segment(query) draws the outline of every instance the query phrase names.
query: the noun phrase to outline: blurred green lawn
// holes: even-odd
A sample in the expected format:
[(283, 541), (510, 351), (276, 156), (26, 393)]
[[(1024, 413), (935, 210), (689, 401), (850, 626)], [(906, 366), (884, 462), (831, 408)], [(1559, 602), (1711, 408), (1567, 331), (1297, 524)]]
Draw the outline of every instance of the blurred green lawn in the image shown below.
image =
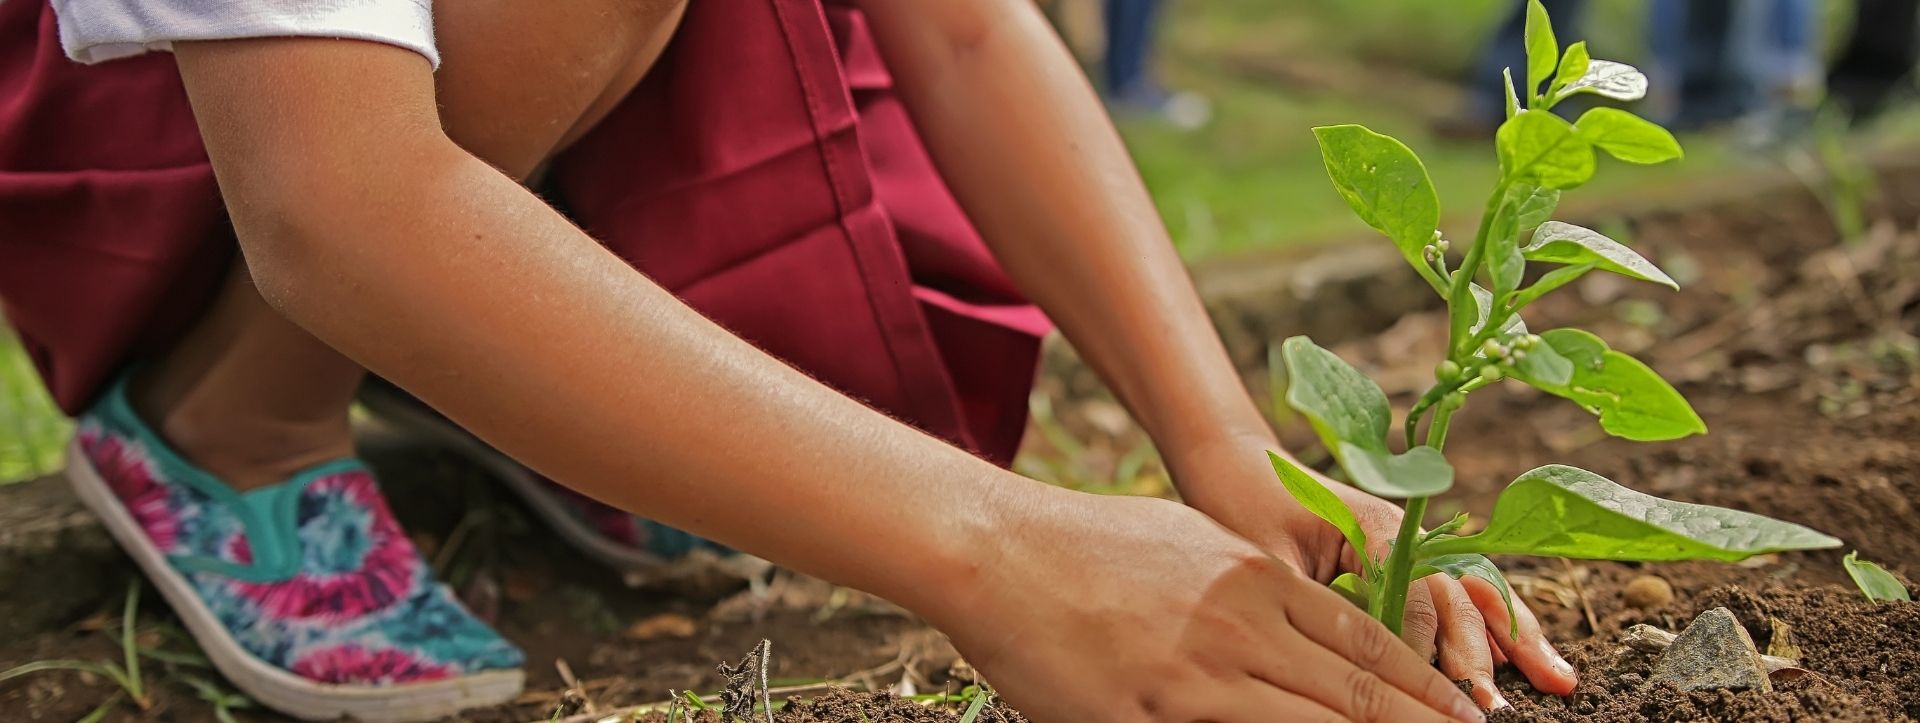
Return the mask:
[[(1477, 210), (1494, 177), (1491, 142), (1445, 143), (1431, 137), (1429, 124), (1459, 109), (1459, 85), (1480, 44), (1513, 0), (1393, 0), (1286, 2), (1271, 0), (1176, 0), (1171, 3), (1161, 65), (1172, 86), (1205, 94), (1214, 104), (1214, 121), (1200, 130), (1185, 133), (1151, 122), (1123, 122), (1124, 135), (1183, 254), (1191, 260), (1225, 253), (1363, 236), (1365, 230), (1328, 186), (1309, 127), (1335, 123), (1361, 123), (1404, 140), (1425, 158), (1446, 207), (1461, 217)], [(0, 482), (27, 478), (57, 469), (62, 443), (72, 427), (54, 411), (17, 342), (0, 327)], [(1630, 188), (1639, 191), (1729, 172), (1737, 157), (1723, 141), (1687, 137), (1688, 161), (1676, 167), (1638, 168), (1605, 162), (1595, 182), (1577, 196), (1588, 201)], [(1647, 0), (1591, 2), (1586, 36), (1598, 56), (1638, 63), (1645, 55), (1642, 34)], [(1827, 0), (1836, 21), (1829, 28), (1843, 28), (1843, 1)]]

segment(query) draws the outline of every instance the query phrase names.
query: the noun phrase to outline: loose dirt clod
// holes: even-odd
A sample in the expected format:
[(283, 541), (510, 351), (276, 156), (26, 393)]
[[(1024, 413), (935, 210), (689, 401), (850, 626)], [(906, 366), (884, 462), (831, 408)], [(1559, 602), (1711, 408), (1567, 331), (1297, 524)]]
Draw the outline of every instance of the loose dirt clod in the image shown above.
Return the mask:
[(1718, 607), (1699, 614), (1661, 655), (1654, 667), (1650, 682), (1670, 684), (1682, 691), (1717, 690), (1756, 690), (1771, 692), (1772, 686), (1763, 663), (1750, 635), (1727, 608)]
[(1662, 577), (1651, 575), (1638, 577), (1628, 583), (1623, 592), (1623, 599), (1631, 607), (1646, 610), (1659, 608), (1671, 603), (1674, 598), (1674, 592), (1670, 583)]

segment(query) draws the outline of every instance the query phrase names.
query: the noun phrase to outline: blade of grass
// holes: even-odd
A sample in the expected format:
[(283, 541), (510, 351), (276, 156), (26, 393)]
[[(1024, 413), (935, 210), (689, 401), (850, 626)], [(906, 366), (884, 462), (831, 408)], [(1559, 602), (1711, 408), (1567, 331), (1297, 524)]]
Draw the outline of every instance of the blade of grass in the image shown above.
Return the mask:
[(141, 580), (137, 577), (130, 579), (123, 610), (122, 629), (122, 643), (127, 681), (126, 687), (137, 705), (144, 710), (148, 707), (139, 665), (140, 650), (136, 640), (137, 636), (136, 624)]
[(76, 720), (76, 723), (98, 723), (105, 718), (120, 701), (126, 695), (124, 691), (116, 691), (86, 716)]
[(63, 659), (53, 659), (26, 663), (0, 672), (0, 682), (33, 673), (51, 671), (67, 671), (89, 673), (112, 679), (117, 683), (121, 681), (120, 672), (107, 665), (90, 661)]
[(974, 723), (984, 709), (992, 696), (991, 692), (981, 689), (978, 693), (962, 717), (959, 723)]

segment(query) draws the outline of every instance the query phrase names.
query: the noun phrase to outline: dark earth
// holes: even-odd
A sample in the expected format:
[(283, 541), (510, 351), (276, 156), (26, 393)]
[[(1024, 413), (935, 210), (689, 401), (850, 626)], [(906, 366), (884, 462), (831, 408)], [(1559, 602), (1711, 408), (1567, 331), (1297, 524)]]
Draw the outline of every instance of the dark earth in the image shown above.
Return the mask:
[[(1738, 565), (1690, 563), (1651, 565), (1524, 559), (1502, 560), (1514, 584), (1582, 673), (1583, 683), (1570, 699), (1535, 694), (1510, 670), (1501, 681), (1515, 707), (1495, 720), (1698, 721), (1875, 721), (1920, 719), (1920, 604), (1870, 604), (1850, 585), (1839, 560), (1851, 548), (1908, 579), (1920, 572), (1920, 403), (1920, 240), (1915, 203), (1876, 204), (1872, 229), (1843, 245), (1820, 202), (1803, 188), (1777, 184), (1695, 209), (1634, 212), (1595, 227), (1641, 250), (1684, 282), (1678, 294), (1609, 277), (1588, 279), (1528, 312), (1536, 330), (1577, 323), (1664, 372), (1693, 402), (1713, 432), (1677, 443), (1639, 444), (1605, 438), (1587, 415), (1567, 403), (1510, 384), (1478, 394), (1457, 419), (1450, 450), (1461, 484), (1433, 513), (1484, 512), (1507, 479), (1548, 462), (1579, 465), (1651, 494), (1750, 510), (1808, 525), (1845, 539), (1846, 549), (1760, 557)], [(781, 721), (958, 721), (960, 704), (930, 706), (855, 689), (955, 694), (975, 679), (940, 635), (882, 601), (782, 573), (762, 594), (719, 580), (667, 590), (630, 590), (616, 576), (570, 555), (479, 472), (448, 453), (414, 445), (370, 424), (362, 446), (379, 467), (401, 516), (463, 595), (529, 651), (529, 691), (514, 704), (463, 716), (470, 721), (595, 720), (620, 707), (668, 700), (669, 691), (718, 691), (717, 662), (738, 659), (762, 638), (773, 640), (773, 698), (800, 698), (776, 718)], [(53, 479), (0, 489), (0, 669), (43, 658), (118, 661), (117, 610), (133, 573)], [(1809, 674), (1776, 682), (1774, 692), (1684, 693), (1646, 683), (1654, 658), (1619, 645), (1619, 631), (1638, 622), (1676, 631), (1701, 610), (1719, 606), (1732, 609), (1763, 651), (1793, 652)], [(1404, 406), (1428, 379), (1446, 325), (1437, 311), (1396, 318), (1355, 316), (1349, 338), (1318, 338), (1378, 378)], [(1103, 463), (1152, 472), (1158, 467), (1105, 452), (1138, 446), (1138, 430), (1111, 421), (1112, 401), (1083, 394), (1085, 370), (1053, 362), (1045, 379), (1058, 427)], [(66, 722), (85, 716), (117, 689), (97, 676), (47, 672), (0, 684), (0, 720)], [(121, 702), (105, 720), (203, 721), (213, 714), (187, 677), (208, 676), (191, 663), (145, 662), (150, 691), (145, 708)], [(151, 603), (140, 616), (141, 644), (169, 651), (192, 651)], [(1886, 198), (1920, 200), (1920, 164), (1892, 164), (1881, 185)], [(1627, 600), (1628, 583), (1652, 575), (1670, 583), (1673, 597)], [(1030, 458), (1057, 454), (1056, 437), (1030, 434)], [(1294, 448), (1307, 449), (1310, 433), (1291, 424), (1282, 430)], [(979, 721), (1023, 720), (995, 705)], [(1264, 388), (1265, 371), (1249, 363), (1250, 383)], [(1260, 359), (1259, 349), (1236, 348), (1239, 359)], [(243, 708), (241, 720), (278, 720)]]

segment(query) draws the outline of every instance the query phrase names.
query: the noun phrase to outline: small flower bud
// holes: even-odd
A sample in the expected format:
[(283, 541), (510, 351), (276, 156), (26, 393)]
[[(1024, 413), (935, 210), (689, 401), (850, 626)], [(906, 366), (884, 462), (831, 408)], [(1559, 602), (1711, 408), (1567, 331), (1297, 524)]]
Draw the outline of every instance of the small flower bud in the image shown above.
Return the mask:
[(1446, 382), (1456, 379), (1462, 374), (1463, 370), (1459, 364), (1451, 360), (1444, 360), (1435, 368), (1435, 376), (1439, 381)]
[(1524, 359), (1527, 354), (1526, 350), (1517, 348), (1512, 351), (1510, 356), (1511, 360), (1516, 362)]
[(1444, 253), (1450, 250), (1450, 241), (1441, 237), (1433, 244), (1440, 252)]
[(1488, 339), (1483, 344), (1481, 350), (1484, 355), (1490, 358), (1496, 359), (1503, 358), (1508, 353), (1508, 349), (1493, 339)]
[(1481, 367), (1479, 376), (1484, 380), (1488, 382), (1495, 382), (1501, 380), (1505, 373), (1497, 366), (1488, 365)]

